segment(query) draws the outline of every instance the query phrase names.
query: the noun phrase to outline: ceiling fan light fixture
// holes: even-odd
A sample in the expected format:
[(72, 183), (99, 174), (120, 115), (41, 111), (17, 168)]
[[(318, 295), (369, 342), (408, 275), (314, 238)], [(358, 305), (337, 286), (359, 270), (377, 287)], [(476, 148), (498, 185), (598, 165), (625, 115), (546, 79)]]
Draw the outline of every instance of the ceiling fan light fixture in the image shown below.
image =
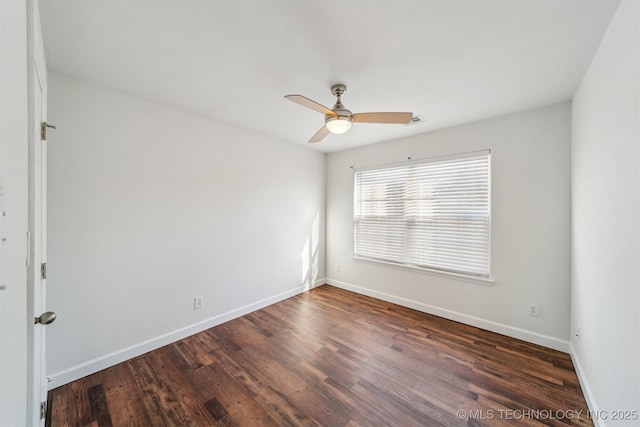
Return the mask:
[(406, 124), (412, 121), (413, 113), (409, 112), (385, 112), (353, 113), (342, 104), (341, 99), (346, 90), (345, 84), (337, 84), (332, 86), (331, 91), (336, 98), (336, 102), (331, 110), (327, 107), (301, 95), (286, 95), (285, 98), (300, 105), (325, 115), (325, 124), (308, 142), (315, 143), (322, 141), (329, 133), (338, 134), (345, 134), (351, 127), (353, 122), (364, 123), (399, 124)]
[(347, 117), (337, 116), (334, 116), (327, 118), (325, 125), (330, 132), (334, 134), (342, 134), (347, 132), (351, 128), (352, 124), (351, 120)]

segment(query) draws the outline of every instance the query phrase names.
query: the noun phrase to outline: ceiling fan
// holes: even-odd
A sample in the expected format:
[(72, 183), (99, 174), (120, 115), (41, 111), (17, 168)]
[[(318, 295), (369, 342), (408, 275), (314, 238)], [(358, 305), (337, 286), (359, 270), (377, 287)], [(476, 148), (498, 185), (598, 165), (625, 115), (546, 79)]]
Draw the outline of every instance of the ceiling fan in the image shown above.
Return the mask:
[(311, 143), (319, 142), (326, 137), (329, 133), (342, 134), (346, 132), (351, 128), (352, 122), (394, 124), (407, 124), (413, 119), (413, 113), (409, 112), (388, 112), (354, 113), (345, 108), (341, 101), (341, 96), (346, 92), (346, 86), (343, 84), (336, 84), (331, 87), (332, 94), (338, 98), (335, 105), (330, 109), (316, 102), (301, 95), (288, 95), (284, 98), (321, 113), (325, 115), (325, 125), (308, 141)]

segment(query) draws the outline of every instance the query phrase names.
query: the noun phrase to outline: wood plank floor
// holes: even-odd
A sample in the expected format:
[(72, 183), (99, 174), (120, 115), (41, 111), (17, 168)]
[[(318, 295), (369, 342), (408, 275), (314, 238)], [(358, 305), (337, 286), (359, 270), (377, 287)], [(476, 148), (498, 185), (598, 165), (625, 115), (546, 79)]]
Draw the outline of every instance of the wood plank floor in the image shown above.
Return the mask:
[(50, 391), (47, 425), (53, 426), (399, 426), (592, 425), (570, 357), (566, 354), (325, 285)]

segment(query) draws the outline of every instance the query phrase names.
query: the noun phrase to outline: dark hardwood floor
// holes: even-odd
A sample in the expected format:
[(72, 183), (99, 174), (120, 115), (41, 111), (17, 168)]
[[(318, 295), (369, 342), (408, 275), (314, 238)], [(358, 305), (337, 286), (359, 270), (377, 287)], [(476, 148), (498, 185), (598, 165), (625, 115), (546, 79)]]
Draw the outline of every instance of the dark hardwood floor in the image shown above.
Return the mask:
[(354, 426), (404, 426), (593, 425), (587, 416), (587, 407), (569, 355), (325, 285), (50, 391), (48, 426), (270, 426), (293, 425)]

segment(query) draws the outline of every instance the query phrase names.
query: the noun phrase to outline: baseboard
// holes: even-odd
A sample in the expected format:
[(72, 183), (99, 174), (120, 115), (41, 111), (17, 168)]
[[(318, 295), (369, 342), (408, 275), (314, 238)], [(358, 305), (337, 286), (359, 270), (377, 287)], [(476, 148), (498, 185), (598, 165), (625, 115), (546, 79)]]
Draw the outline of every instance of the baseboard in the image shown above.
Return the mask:
[[(588, 383), (587, 378), (579, 358), (572, 343), (569, 343), (570, 352), (569, 352), (584, 396), (590, 413), (593, 414), (599, 414), (598, 408), (591, 388)], [(595, 427), (605, 427), (605, 422), (597, 417), (591, 417)]]
[(325, 283), (326, 279), (317, 280), (311, 287), (307, 284), (229, 311), (191, 325), (170, 332), (134, 345), (88, 361), (60, 372), (54, 373), (49, 375), (48, 389), (50, 390), (110, 367), (153, 350), (242, 316), (296, 295)]
[(567, 353), (569, 352), (569, 343), (560, 339), (515, 327), (438, 307), (401, 297), (343, 282), (332, 279), (326, 279), (326, 283), (340, 288), (403, 306), (465, 324), (477, 327), (511, 337)]
[(322, 285), (326, 284), (328, 279), (327, 278), (324, 278), (316, 280), (314, 284), (314, 288)]

